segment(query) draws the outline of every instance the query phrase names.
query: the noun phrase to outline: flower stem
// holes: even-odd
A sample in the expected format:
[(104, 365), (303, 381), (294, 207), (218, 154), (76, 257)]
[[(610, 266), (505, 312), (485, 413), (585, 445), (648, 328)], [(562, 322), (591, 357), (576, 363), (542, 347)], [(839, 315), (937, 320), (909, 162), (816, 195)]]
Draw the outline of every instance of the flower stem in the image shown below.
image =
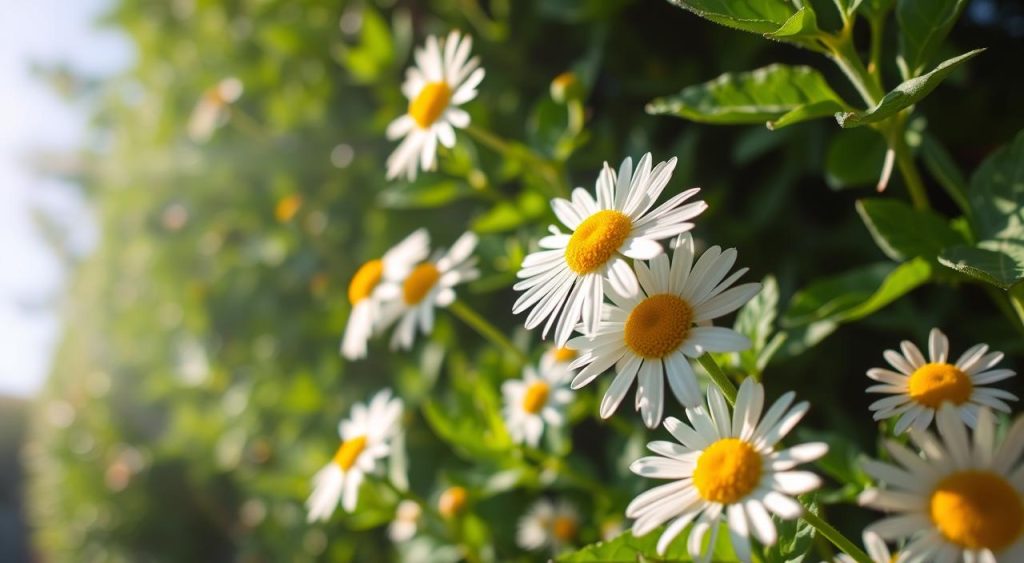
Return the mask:
[(900, 171), (914, 207), (919, 210), (927, 210), (931, 207), (923, 182), (915, 164), (913, 155), (904, 138), (905, 119), (897, 118), (893, 127), (889, 144), (895, 154), (896, 164)]
[(826, 538), (835, 546), (860, 563), (873, 563), (869, 556), (830, 524), (815, 513), (805, 508), (801, 518), (810, 525), (820, 534)]
[(712, 380), (724, 394), (730, 405), (734, 405), (736, 400), (737, 393), (737, 389), (735, 385), (724, 372), (709, 353), (704, 353), (698, 359), (698, 361), (708, 373)]
[(452, 313), (475, 330), (482, 336), (494, 344), (512, 354), (521, 365), (528, 364), (528, 359), (524, 352), (517, 347), (496, 327), (462, 301), (456, 300), (448, 308)]
[(1024, 283), (1017, 283), (1008, 290), (1009, 299), (1014, 310), (1019, 318), (1022, 325), (1024, 325)]
[(505, 140), (486, 130), (471, 125), (463, 129), (475, 140), (510, 159), (519, 161), (524, 164), (534, 166), (549, 188), (549, 192), (556, 197), (567, 195), (568, 191), (562, 180), (562, 175), (556, 166), (546, 158), (525, 146)]

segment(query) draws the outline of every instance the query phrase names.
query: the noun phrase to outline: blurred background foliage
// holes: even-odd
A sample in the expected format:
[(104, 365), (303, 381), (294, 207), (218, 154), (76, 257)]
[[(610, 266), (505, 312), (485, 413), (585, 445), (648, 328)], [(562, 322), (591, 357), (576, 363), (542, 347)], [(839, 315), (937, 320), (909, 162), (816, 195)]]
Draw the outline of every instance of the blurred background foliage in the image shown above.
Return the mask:
[[(410, 406), (405, 423), (411, 486), (431, 502), (451, 483), (470, 490), (470, 509), (457, 523), (431, 531), (437, 542), (469, 544), (486, 558), (516, 559), (515, 521), (534, 498), (557, 490), (584, 514), (580, 544), (599, 540), (603, 528), (620, 524), (625, 503), (646, 484), (625, 469), (650, 436), (631, 412), (609, 423), (597, 420), (593, 387), (579, 394), (571, 440), (556, 436), (551, 446), (571, 472), (604, 485), (603, 494), (590, 494), (547, 460), (539, 463), (511, 451), (497, 421), (498, 381), (516, 375), (514, 365), (465, 327), (442, 315), (434, 336), (409, 355), (391, 354), (376, 340), (366, 361), (345, 364), (336, 350), (349, 311), (345, 287), (356, 268), (420, 225), (429, 228), (435, 245), (446, 246), (469, 226), (481, 234), (482, 278), (461, 295), (538, 357), (544, 347), (511, 314), (513, 272), (549, 220), (550, 183), (527, 159), (503, 158), (461, 132), (457, 147), (441, 156), (441, 169), (410, 184), (384, 182), (385, 125), (406, 108), (399, 87), (412, 48), (427, 36), (458, 28), (471, 33), (487, 73), (478, 99), (468, 105), (474, 125), (526, 144), (561, 163), (568, 185), (591, 188), (601, 164), (652, 151), (656, 159), (681, 159), (668, 193), (698, 184), (711, 209), (698, 220), (696, 238), (737, 249), (751, 279), (774, 275), (782, 320), (795, 292), (824, 277), (887, 261), (855, 210), (855, 201), (872, 193), (883, 149), (826, 119), (771, 132), (763, 127), (713, 127), (645, 114), (644, 105), (654, 98), (719, 75), (779, 62), (815, 65), (846, 100), (857, 99), (837, 70), (812, 53), (713, 25), (659, 0), (179, 0), (154, 2), (119, 0), (103, 22), (131, 35), (138, 61), (126, 75), (102, 84), (95, 110), (96, 142), (83, 150), (77, 179), (93, 202), (103, 232), (97, 250), (78, 267), (64, 311), (66, 327), (47, 388), (34, 406), (26, 451), (33, 544), (46, 561), (378, 561), (395, 555), (382, 526), (392, 519), (395, 495), (367, 484), (356, 515), (337, 514), (327, 525), (306, 525), (303, 505), (311, 475), (334, 453), (338, 419), (380, 387), (395, 386)], [(822, 303), (794, 303), (779, 351), (763, 371), (770, 398), (792, 388), (814, 405), (805, 427), (828, 437), (835, 472), (849, 472), (852, 455), (875, 448), (864, 373), (904, 337), (921, 343), (932, 325), (944, 328), (958, 353), (978, 341), (1008, 353), (1008, 367), (1024, 370), (1022, 335), (981, 289), (950, 275), (818, 340), (794, 314), (821, 309)], [(974, 0), (938, 59), (987, 46), (921, 104), (918, 111), (965, 175), (1022, 128), (1024, 13), (1013, 0)], [(188, 135), (188, 121), (203, 94), (230, 76), (245, 86), (206, 143)], [(572, 69), (585, 87), (587, 127), (582, 137), (566, 141), (566, 111), (548, 94), (551, 79)], [(856, 538), (868, 514), (847, 506), (835, 511), (837, 526)], [(925, 177), (934, 206), (949, 216), (957, 211), (931, 177)], [(832, 489), (823, 500), (849, 503), (855, 491)], [(906, 199), (896, 179), (884, 197)]]

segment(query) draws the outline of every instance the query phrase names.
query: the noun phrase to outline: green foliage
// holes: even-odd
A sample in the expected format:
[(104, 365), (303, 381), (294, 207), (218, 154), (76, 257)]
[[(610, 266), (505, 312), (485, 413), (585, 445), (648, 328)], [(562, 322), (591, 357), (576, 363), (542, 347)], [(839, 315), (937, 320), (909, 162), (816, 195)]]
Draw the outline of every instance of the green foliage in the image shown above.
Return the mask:
[(647, 107), (647, 112), (655, 115), (669, 114), (699, 122), (719, 124), (752, 124), (770, 121), (769, 128), (779, 128), (806, 120), (832, 115), (846, 105), (815, 69), (801, 66), (772, 65), (746, 73), (727, 73), (708, 83), (689, 87), (674, 96), (654, 100)]
[(914, 77), (919, 75), (936, 53), (957, 20), (968, 0), (898, 0), (896, 4), (896, 16), (900, 29), (900, 54), (898, 61), (904, 77)]
[[(657, 542), (665, 528), (661, 527), (641, 537), (636, 537), (627, 531), (610, 540), (596, 543), (578, 551), (559, 556), (555, 561), (569, 563), (622, 561), (679, 562), (692, 561), (685, 548), (688, 533), (681, 533), (662, 556), (656, 552)], [(732, 551), (727, 528), (723, 525), (718, 531), (715, 546), (706, 546), (712, 550), (712, 561), (727, 563), (738, 561)], [(705, 546), (710, 540), (710, 532), (704, 538)]]
[(782, 0), (669, 0), (670, 3), (718, 24), (744, 31), (761, 34), (768, 34), (779, 30), (797, 12), (790, 3)]
[(857, 209), (876, 243), (888, 257), (896, 261), (919, 257), (934, 259), (941, 253), (944, 248), (964, 242), (962, 236), (957, 232), (943, 219), (933, 212), (916, 210), (904, 203), (889, 199), (861, 199), (857, 203)]

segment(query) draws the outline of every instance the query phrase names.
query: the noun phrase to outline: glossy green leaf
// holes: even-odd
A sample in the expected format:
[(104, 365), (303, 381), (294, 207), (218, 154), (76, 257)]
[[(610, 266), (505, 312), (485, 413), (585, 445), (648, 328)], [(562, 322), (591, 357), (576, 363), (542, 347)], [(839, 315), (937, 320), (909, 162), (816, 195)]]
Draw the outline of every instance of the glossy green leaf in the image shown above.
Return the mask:
[(1024, 279), (1024, 243), (1007, 241), (983, 241), (975, 247), (963, 245), (945, 249), (939, 259), (940, 263), (961, 273), (1005, 290)]
[(830, 188), (837, 190), (846, 188), (877, 185), (881, 172), (887, 148), (885, 141), (877, 132), (868, 128), (857, 128), (848, 130), (837, 130), (830, 140), (826, 150), (825, 167), (825, 179)]
[[(824, 102), (843, 105), (841, 98), (834, 92), (819, 72), (809, 67), (775, 64), (748, 72), (726, 73), (709, 82), (684, 88), (679, 94), (657, 99), (647, 105), (647, 112), (651, 114), (670, 114), (694, 121), (719, 124), (754, 124), (779, 119), (797, 109)], [(818, 116), (812, 113), (800, 119), (794, 116), (785, 125)]]
[(813, 38), (821, 33), (817, 23), (816, 15), (810, 5), (805, 5), (789, 18), (780, 28), (773, 32), (764, 34), (768, 38), (784, 40), (802, 38)]
[(975, 247), (959, 246), (946, 249), (939, 260), (945, 265), (967, 275), (1005, 289), (1024, 279), (1024, 131), (1021, 131), (1011, 144), (998, 150), (983, 163), (972, 177), (968, 199), (971, 209), (975, 233), (980, 241)]
[(900, 54), (899, 63), (906, 77), (918, 76), (924, 69), (950, 31), (968, 2), (964, 0), (898, 0), (896, 7), (896, 17), (900, 30)]
[[(666, 527), (662, 526), (641, 537), (635, 537), (628, 530), (613, 539), (589, 545), (577, 551), (561, 555), (555, 560), (562, 563), (629, 561), (662, 562), (687, 562), (692, 561), (686, 550), (686, 539), (689, 531), (684, 531), (672, 542), (664, 555), (658, 555), (656, 551), (657, 542)], [(724, 526), (719, 531), (713, 554), (713, 561), (727, 563), (738, 561), (735, 556), (729, 543), (729, 533)], [(711, 534), (706, 534), (704, 539), (706, 545)]]
[(857, 210), (878, 246), (887, 256), (896, 261), (917, 257), (935, 259), (944, 248), (966, 242), (943, 218), (933, 212), (913, 209), (910, 205), (897, 200), (876, 198), (859, 200), (856, 205)]
[(907, 80), (888, 92), (875, 108), (862, 112), (841, 112), (836, 114), (837, 123), (844, 128), (861, 126), (882, 121), (915, 104), (925, 97), (933, 90), (952, 72), (962, 64), (981, 53), (985, 49), (978, 49), (942, 62), (933, 70), (925, 75)]
[(762, 34), (773, 33), (786, 23), (796, 10), (790, 2), (782, 0), (669, 0), (670, 3), (716, 23), (739, 30)]
[(821, 321), (846, 322), (865, 317), (879, 310), (930, 279), (932, 269), (929, 263), (922, 259), (915, 259), (895, 267), (888, 263), (873, 264), (836, 276), (817, 281), (795, 294), (782, 320), (785, 327), (797, 327)]

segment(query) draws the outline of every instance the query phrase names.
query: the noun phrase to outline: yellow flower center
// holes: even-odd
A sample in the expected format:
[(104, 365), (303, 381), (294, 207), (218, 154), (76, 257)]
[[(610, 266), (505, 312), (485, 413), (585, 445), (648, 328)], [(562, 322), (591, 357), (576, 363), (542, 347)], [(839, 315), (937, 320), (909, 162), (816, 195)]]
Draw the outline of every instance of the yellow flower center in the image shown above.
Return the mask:
[(624, 340), (632, 351), (643, 358), (654, 359), (662, 358), (675, 351), (688, 337), (693, 322), (694, 312), (687, 301), (673, 294), (657, 294), (647, 298), (635, 307), (627, 319), (624, 332)]
[(724, 504), (731, 504), (740, 500), (755, 489), (760, 480), (762, 469), (762, 457), (747, 442), (734, 438), (719, 439), (705, 449), (698, 459), (693, 475), (693, 482), (701, 497), (708, 501)]
[(522, 408), (527, 412), (533, 414), (539, 413), (545, 405), (547, 401), (549, 393), (549, 385), (542, 381), (535, 381), (527, 387), (522, 403)]
[(438, 512), (445, 518), (452, 518), (463, 510), (467, 502), (468, 494), (465, 488), (460, 486), (452, 486), (445, 490), (440, 497), (438, 503)]
[(293, 194), (282, 198), (278, 201), (275, 207), (275, 217), (279, 222), (284, 223), (291, 220), (302, 206), (303, 200), (301, 196), (297, 194)]
[(968, 470), (951, 474), (938, 483), (930, 498), (930, 518), (944, 537), (951, 542), (966, 549), (989, 549), (997, 552), (1013, 543), (1021, 534), (1024, 523), (1024, 506), (1018, 493), (1005, 478), (990, 471)]
[(411, 305), (420, 303), (440, 278), (440, 273), (435, 265), (429, 262), (423, 263), (414, 268), (405, 280), (403, 284), (403, 298), (406, 304)]
[(353, 305), (369, 297), (381, 279), (383, 272), (383, 264), (382, 260), (376, 259), (367, 262), (359, 268), (349, 284), (348, 295), (350, 301)]
[(408, 107), (408, 113), (415, 121), (420, 128), (427, 128), (435, 122), (448, 105), (452, 94), (451, 88), (444, 82), (432, 82), (425, 85), (415, 99), (411, 101)]
[(554, 350), (553, 355), (555, 361), (561, 363), (569, 362), (575, 359), (578, 354), (576, 350), (566, 347), (562, 347)]
[(910, 376), (908, 385), (910, 397), (918, 403), (931, 408), (937, 408), (944, 402), (951, 402), (957, 405), (964, 403), (971, 397), (973, 385), (970, 377), (953, 365), (945, 363), (928, 363), (915, 370)]
[(361, 435), (342, 442), (334, 457), (333, 462), (344, 471), (348, 471), (355, 463), (358, 457), (366, 447), (367, 440), (366, 436)]
[(578, 226), (570, 238), (565, 251), (565, 258), (570, 269), (580, 275), (592, 272), (605, 264), (618, 250), (629, 235), (632, 229), (632, 221), (623, 213), (612, 210), (604, 210), (591, 215)]
[(576, 520), (571, 517), (567, 516), (557, 516), (552, 523), (551, 530), (554, 537), (563, 542), (570, 542), (575, 538), (577, 530)]

